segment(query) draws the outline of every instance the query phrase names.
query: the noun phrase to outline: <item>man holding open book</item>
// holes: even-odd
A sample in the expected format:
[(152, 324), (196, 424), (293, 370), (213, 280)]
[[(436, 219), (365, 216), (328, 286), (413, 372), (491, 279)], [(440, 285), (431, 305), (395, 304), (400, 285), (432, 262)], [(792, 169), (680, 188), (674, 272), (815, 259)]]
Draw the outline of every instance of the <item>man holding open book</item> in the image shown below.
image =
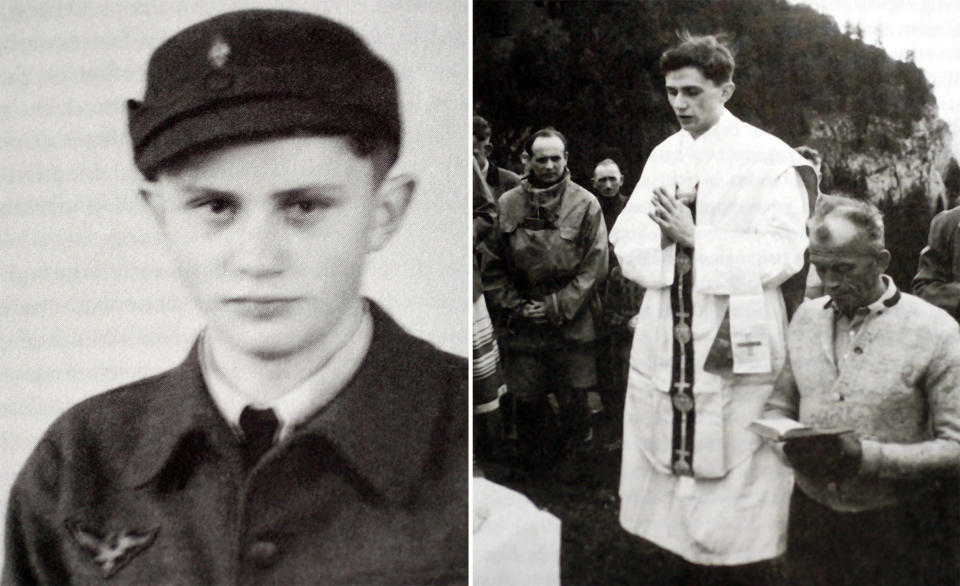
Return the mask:
[(783, 434), (782, 452), (796, 472), (796, 486), (791, 503), (788, 551), (792, 576), (797, 584), (957, 584), (956, 539), (943, 517), (956, 512), (942, 510), (941, 480), (960, 471), (960, 331), (945, 312), (913, 296), (902, 293), (884, 272), (891, 256), (884, 247), (883, 224), (879, 211), (870, 204), (842, 197), (823, 196), (810, 223), (810, 258), (823, 282), (826, 297), (810, 300), (800, 306), (787, 331), (788, 356), (766, 407), (765, 416), (792, 419), (814, 429)]

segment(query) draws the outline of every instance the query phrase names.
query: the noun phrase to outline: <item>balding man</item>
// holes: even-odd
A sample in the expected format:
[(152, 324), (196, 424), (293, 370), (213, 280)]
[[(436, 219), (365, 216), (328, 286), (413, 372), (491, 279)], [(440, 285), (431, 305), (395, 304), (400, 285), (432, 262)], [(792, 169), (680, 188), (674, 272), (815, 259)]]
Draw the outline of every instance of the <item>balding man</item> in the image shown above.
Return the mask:
[(566, 434), (575, 441), (588, 442), (593, 436), (587, 420), (587, 393), (597, 387), (596, 365), (592, 345), (596, 338), (600, 309), (598, 286), (607, 275), (608, 254), (607, 234), (599, 203), (594, 196), (571, 180), (567, 167), (568, 151), (565, 137), (554, 129), (544, 129), (534, 133), (526, 146), (530, 156), (530, 173), (519, 186), (503, 194), (499, 201), (499, 214), (495, 231), (498, 237), (495, 255), (483, 267), (484, 294), (497, 320), (499, 338), (503, 347), (508, 387), (516, 396), (517, 431), (520, 448), (532, 463), (557, 456), (557, 450), (543, 445), (538, 426), (547, 394), (555, 391), (561, 407), (561, 418)]
[(608, 158), (599, 162), (595, 167), (592, 179), (592, 183), (603, 211), (604, 219), (609, 231), (613, 226), (615, 220), (624, 207), (628, 198), (622, 194), (623, 176), (619, 167), (614, 160)]
[(842, 197), (822, 196), (810, 224), (810, 261), (821, 277), (826, 296), (808, 301), (799, 307), (787, 331), (788, 356), (765, 410), (765, 417), (785, 417), (816, 428), (849, 429), (851, 433), (787, 440), (782, 449), (797, 475), (790, 510), (788, 557), (796, 584), (958, 584), (957, 567), (950, 553), (957, 545), (944, 523), (940, 482), (960, 471), (960, 332), (946, 312), (899, 290), (890, 277), (883, 274), (892, 256), (884, 247), (883, 224), (879, 211), (870, 204)]

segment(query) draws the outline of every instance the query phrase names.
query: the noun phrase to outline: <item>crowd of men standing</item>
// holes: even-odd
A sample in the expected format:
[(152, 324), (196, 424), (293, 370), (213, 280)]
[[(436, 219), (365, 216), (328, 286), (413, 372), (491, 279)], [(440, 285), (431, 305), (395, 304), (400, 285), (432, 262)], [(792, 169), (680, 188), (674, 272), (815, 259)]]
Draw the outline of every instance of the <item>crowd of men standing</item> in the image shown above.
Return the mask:
[[(725, 106), (735, 92), (733, 53), (715, 36), (684, 36), (660, 58), (666, 93), (681, 129), (654, 148), (629, 199), (620, 192), (624, 178), (614, 160), (597, 163), (590, 192), (570, 179), (567, 138), (550, 126), (532, 134), (523, 147), (524, 174), (520, 177), (491, 163), (490, 128), (483, 118), (474, 118), (476, 297), (500, 346), (503, 369), (487, 368), (483, 374), (497, 390), (484, 399), (485, 416), (499, 400), (508, 432), (515, 430), (516, 462), (534, 468), (594, 443), (591, 394), (600, 395), (606, 415), (623, 424), (619, 519), (623, 529), (681, 559), (671, 580), (678, 584), (765, 584), (777, 581), (770, 563), (785, 553), (791, 581), (800, 584), (956, 584), (957, 578), (956, 490), (960, 461), (960, 316), (960, 214), (951, 211), (935, 219), (914, 288), (942, 309), (902, 291), (884, 273), (889, 262), (881, 216), (872, 204), (840, 194), (820, 195), (815, 166), (782, 141), (734, 116)], [(816, 433), (770, 442), (748, 428), (760, 418), (800, 422)], [(802, 302), (810, 264), (825, 295)], [(487, 366), (495, 362), (497, 344), (483, 345)], [(491, 433), (479, 433), (477, 454), (482, 457)], [(476, 430), (494, 429), (485, 418)]]

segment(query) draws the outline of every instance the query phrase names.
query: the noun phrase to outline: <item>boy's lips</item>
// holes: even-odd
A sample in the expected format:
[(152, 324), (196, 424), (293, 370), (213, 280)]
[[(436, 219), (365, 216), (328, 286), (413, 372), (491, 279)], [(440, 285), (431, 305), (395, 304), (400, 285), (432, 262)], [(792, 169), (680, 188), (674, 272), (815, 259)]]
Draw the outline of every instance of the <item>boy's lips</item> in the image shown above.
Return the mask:
[(239, 297), (229, 298), (225, 300), (225, 304), (237, 310), (242, 313), (252, 317), (262, 318), (275, 316), (285, 311), (300, 299), (295, 297), (247, 296), (245, 297)]

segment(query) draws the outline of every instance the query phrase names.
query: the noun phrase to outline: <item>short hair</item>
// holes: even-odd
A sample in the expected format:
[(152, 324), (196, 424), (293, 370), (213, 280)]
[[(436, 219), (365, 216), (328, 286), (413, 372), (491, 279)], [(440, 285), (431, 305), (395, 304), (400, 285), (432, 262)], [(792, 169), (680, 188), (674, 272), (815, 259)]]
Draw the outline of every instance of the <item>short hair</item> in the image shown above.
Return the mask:
[(473, 136), (478, 140), (482, 141), (490, 138), (492, 134), (492, 128), (486, 119), (480, 116), (474, 116), (473, 121)]
[(567, 141), (564, 135), (552, 127), (546, 127), (539, 130), (532, 134), (526, 142), (524, 146), (524, 150), (528, 155), (532, 155), (532, 147), (536, 139), (543, 137), (556, 137), (560, 139), (563, 144), (565, 153), (568, 150)]
[(622, 171), (617, 163), (611, 158), (607, 158), (597, 163), (594, 167), (594, 176), (596, 173), (596, 169), (602, 166), (616, 166), (620, 172), (622, 177)]
[(680, 42), (666, 50), (662, 55), (659, 61), (659, 68), (662, 75), (687, 67), (695, 67), (708, 79), (718, 85), (732, 81), (735, 64), (733, 53), (726, 43), (726, 38), (723, 34), (696, 36), (682, 30), (678, 35)]
[(810, 235), (814, 235), (819, 239), (825, 235), (823, 223), (829, 216), (838, 216), (848, 221), (863, 235), (868, 246), (878, 252), (885, 249), (884, 223), (882, 214), (876, 206), (869, 202), (860, 200), (844, 195), (821, 195), (816, 204), (813, 215), (807, 223)]

